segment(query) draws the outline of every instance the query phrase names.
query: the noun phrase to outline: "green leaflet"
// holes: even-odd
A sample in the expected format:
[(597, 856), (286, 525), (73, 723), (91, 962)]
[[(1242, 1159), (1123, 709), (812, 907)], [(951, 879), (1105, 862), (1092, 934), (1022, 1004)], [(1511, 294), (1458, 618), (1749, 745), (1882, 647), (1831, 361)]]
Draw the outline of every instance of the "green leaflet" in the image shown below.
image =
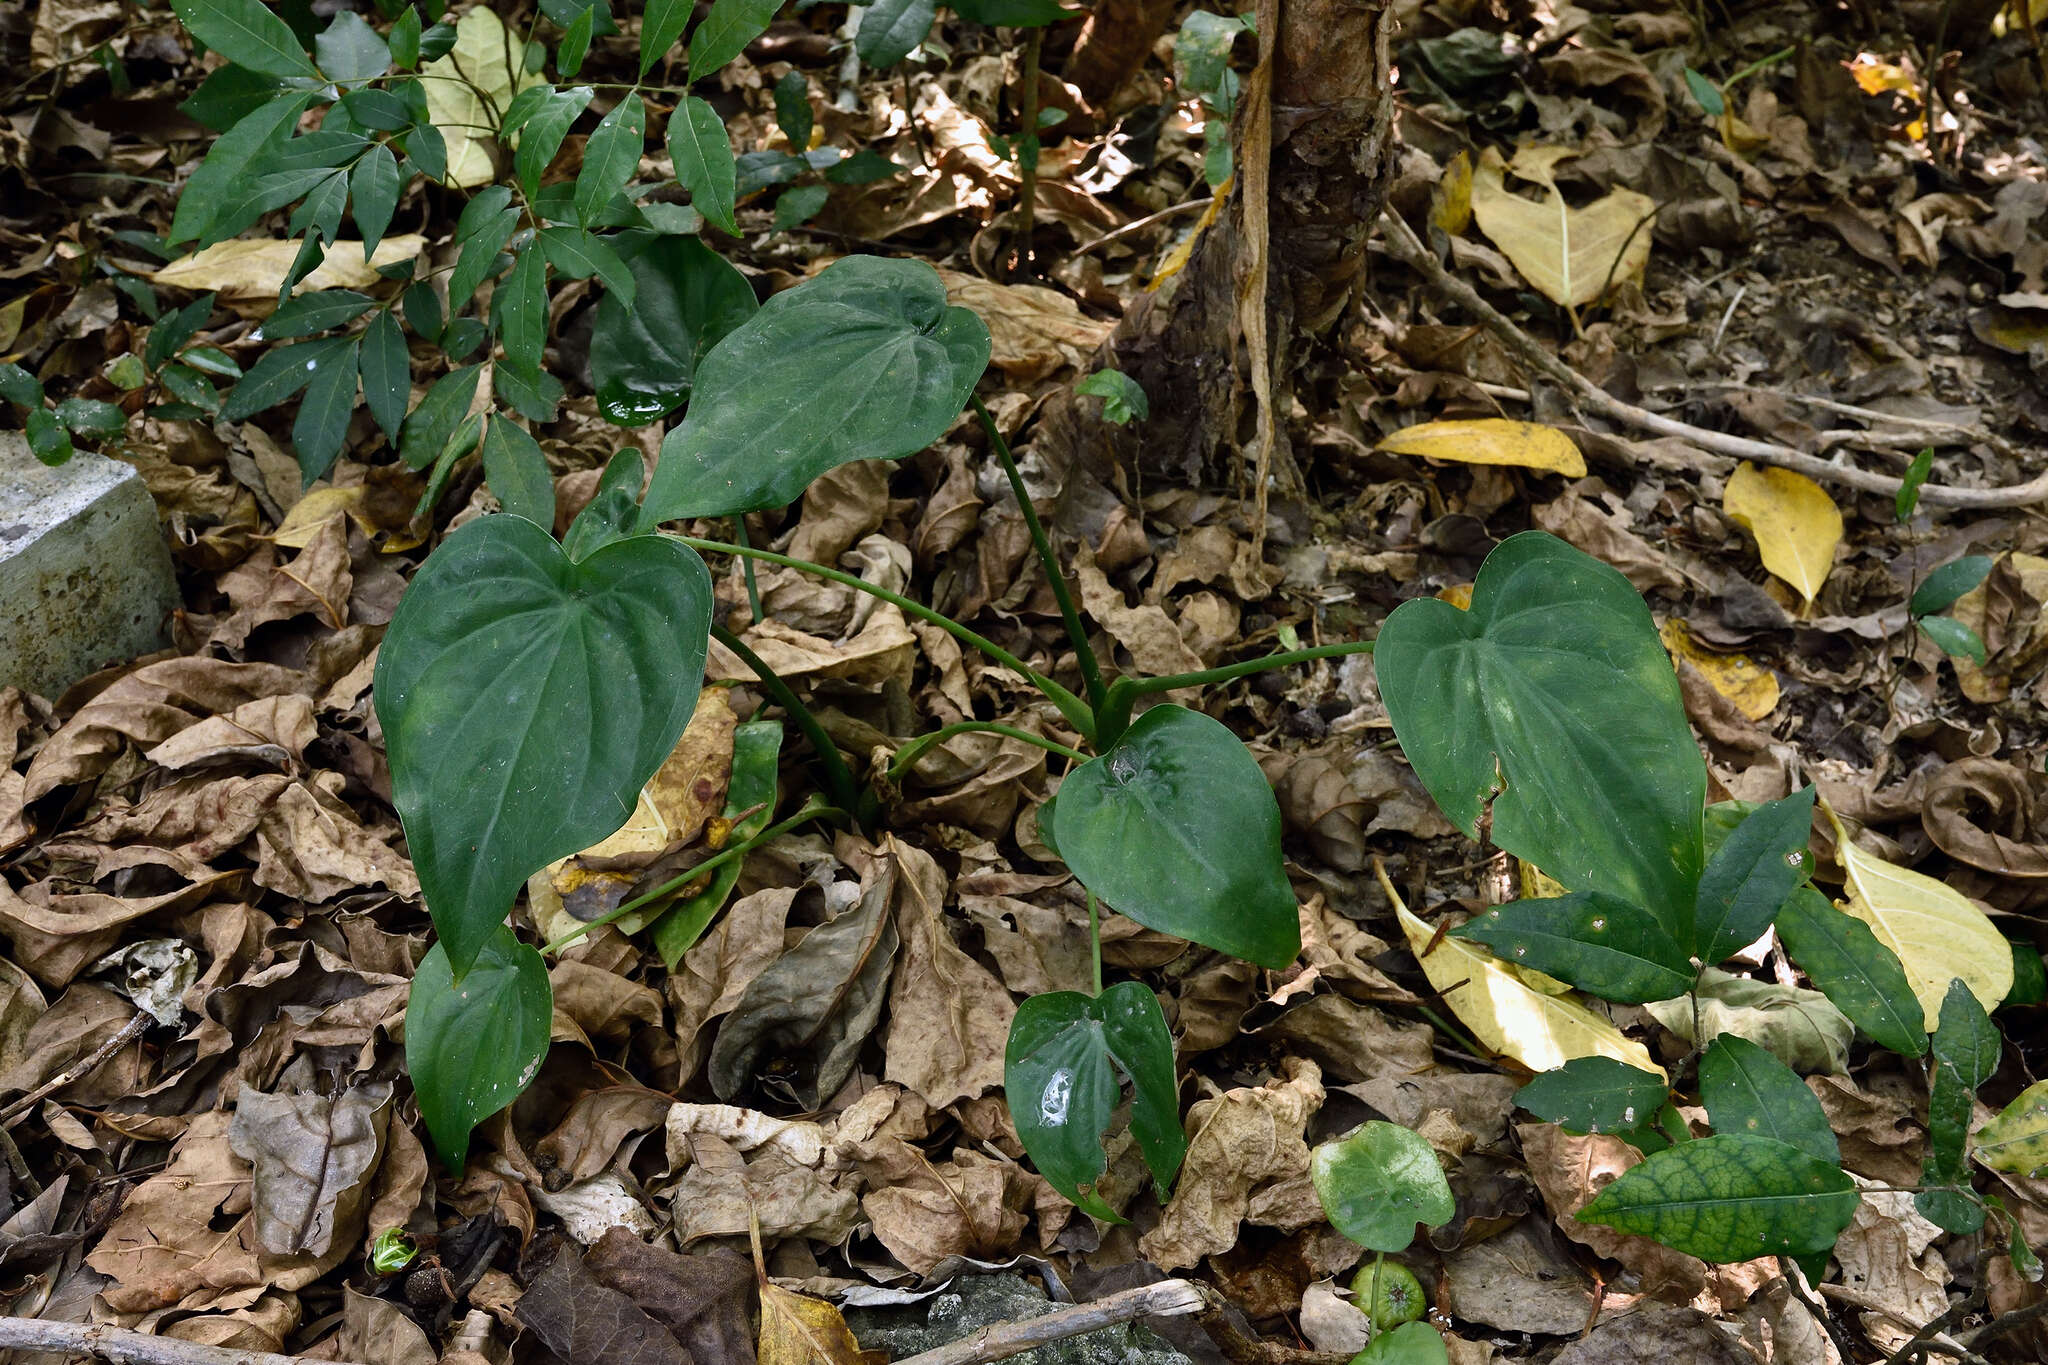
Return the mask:
[(887, 68), (899, 62), (923, 41), (936, 17), (937, 0), (876, 0), (865, 13), (855, 40), (855, 49), (861, 60), (874, 67)]
[[(1469, 612), (1432, 598), (1406, 601), (1390, 616), (1375, 645), (1375, 669), (1397, 738), (1421, 780), (1449, 818), (1471, 835), (1490, 808), (1493, 841), (1536, 865), (1571, 890), (1599, 890), (1655, 912), (1672, 938), (1686, 944), (1702, 862), (1705, 768), (1683, 712), (1675, 677), (1644, 602), (1620, 572), (1542, 532), (1525, 532), (1500, 543), (1481, 565)], [(1494, 796), (1497, 771), (1506, 788)]]
[(592, 227), (600, 210), (627, 185), (637, 167), (645, 142), (645, 105), (638, 94), (629, 92), (600, 122), (587, 141), (582, 164), (575, 183), (574, 200), (579, 226)]
[(2026, 1088), (1990, 1122), (1977, 1132), (1971, 1151), (1978, 1162), (1991, 1170), (2029, 1174), (2038, 1171), (2048, 1171), (2048, 1081), (2039, 1081)]
[(823, 472), (854, 459), (900, 459), (933, 442), (955, 421), (989, 359), (988, 330), (971, 311), (948, 306), (943, 284), (932, 268), (920, 262), (847, 256), (806, 282), (776, 296), (708, 353), (695, 376), (692, 404), (683, 422), (668, 434), (641, 514), (642, 530), (679, 517), (720, 515), (788, 504)]
[(1286, 966), (1300, 952), (1299, 911), (1281, 859), (1279, 810), (1270, 786), (1244, 746), (1226, 726), (1202, 713), (1166, 703), (1144, 713), (1106, 752), (1069, 772), (1054, 799), (1040, 808), (1039, 829), (1087, 889), (1138, 923), (1276, 969)]
[(1652, 912), (1600, 892), (1575, 892), (1561, 898), (1515, 901), (1492, 909), (1452, 931), (1456, 936), (1484, 943), (1506, 959), (1556, 977), (1601, 998), (1628, 1004), (1667, 999), (1690, 990), (1695, 976), (1687, 955)]
[(1768, 1255), (1802, 1256), (1827, 1251), (1853, 1218), (1860, 1199), (1852, 1179), (1838, 1167), (1779, 1140), (1745, 1134), (1720, 1134), (1668, 1148), (1621, 1175), (1575, 1215), (1581, 1220), (1644, 1236), (1712, 1263), (1734, 1263)]
[(1664, 1079), (1608, 1057), (1590, 1056), (1573, 1059), (1563, 1066), (1539, 1074), (1514, 1095), (1516, 1105), (1576, 1133), (1626, 1132), (1650, 1123), (1669, 1095)]
[(1810, 787), (1755, 809), (1720, 844), (1701, 876), (1694, 916), (1692, 950), (1705, 964), (1716, 965), (1764, 934), (1782, 904), (1810, 875), (1812, 860), (1808, 847), (1815, 791)]
[(1178, 1115), (1172, 1039), (1156, 997), (1139, 982), (1122, 982), (1092, 998), (1077, 992), (1056, 992), (1030, 997), (1017, 1009), (1007, 1044), (1004, 1087), (1018, 1134), (1041, 1175), (1063, 1195), (1096, 1218), (1123, 1222), (1093, 1189), (1107, 1167), (1102, 1142), (1121, 1092), (1116, 1073), (1119, 1068), (1133, 1083), (1132, 1131), (1163, 1198), (1187, 1150)]
[(488, 486), (507, 512), (530, 520), (545, 530), (551, 530), (555, 520), (555, 489), (544, 455), (534, 438), (501, 413), (490, 416), (480, 450)]
[(1700, 1094), (1715, 1131), (1771, 1137), (1795, 1147), (1819, 1160), (1840, 1165), (1839, 1146), (1819, 1101), (1797, 1074), (1765, 1049), (1732, 1033), (1716, 1037), (1700, 1060)]
[(1883, 945), (1865, 922), (1832, 906), (1824, 895), (1810, 887), (1801, 888), (1781, 907), (1774, 926), (1790, 957), (1839, 1011), (1874, 1041), (1904, 1056), (1923, 1056), (1928, 1045), (1924, 1016), (1896, 954)]
[(635, 537), (611, 543), (574, 563), (541, 527), (519, 517), (492, 515), (459, 528), (428, 558), (402, 599), (379, 652), (373, 697), (387, 743), (394, 795), (428, 907), (456, 972), (464, 972), (502, 921), (528, 874), (603, 839), (625, 820), (639, 791), (669, 754), (689, 719), (701, 682), (711, 605), (709, 573), (689, 548), (667, 538)]
[(465, 1162), (470, 1134), (476, 1124), (511, 1103), (531, 1081), (548, 1046), (552, 1019), (552, 994), (545, 963), (535, 949), (518, 941), (507, 927), (498, 924), (480, 944), (473, 964), (458, 984), (452, 976), (444, 943), (434, 945), (416, 969), (408, 1000), (405, 1021), (406, 1060), (424, 1120), (444, 1163), (459, 1173)]
[(1923, 1170), (1923, 1185), (1931, 1186), (1915, 1197), (1920, 1212), (1952, 1234), (1969, 1234), (1983, 1226), (1983, 1207), (1967, 1196), (1969, 1181), (1966, 1152), (1975, 1093), (1996, 1072), (2002, 1052), (2002, 1037), (1966, 983), (1953, 979), (1944, 998), (1937, 1029), (1932, 1038), (1934, 1064), (1929, 1103), (1929, 1148)]
[(688, 56), (689, 73), (694, 81), (710, 76), (740, 54), (750, 42), (765, 32), (782, 0), (713, 0), (711, 9), (691, 34)]
[(1982, 583), (1989, 576), (1995, 561), (1989, 556), (1973, 555), (1959, 558), (1942, 565), (1931, 572), (1916, 588), (1909, 603), (1909, 612), (1917, 618), (1946, 610), (1962, 596)]
[(679, 183), (691, 192), (691, 202), (706, 220), (729, 235), (740, 235), (734, 216), (736, 201), (736, 161), (725, 126), (711, 106), (699, 97), (688, 96), (670, 117), (665, 137)]
[(259, 0), (172, 0), (172, 8), (187, 30), (211, 48), (245, 69), (267, 75), (318, 79), (320, 75), (286, 22)]
[(1418, 1321), (1404, 1324), (1371, 1339), (1365, 1348), (1353, 1357), (1349, 1365), (1448, 1365), (1448, 1353), (1441, 1333), (1429, 1323)]
[(1330, 1222), (1337, 1231), (1371, 1251), (1398, 1252), (1411, 1245), (1418, 1222), (1433, 1228), (1449, 1221), (1455, 1212), (1455, 1200), (1433, 1147), (1416, 1132), (1391, 1122), (1370, 1121), (1340, 1140), (1320, 1144), (1311, 1155), (1311, 1179)]

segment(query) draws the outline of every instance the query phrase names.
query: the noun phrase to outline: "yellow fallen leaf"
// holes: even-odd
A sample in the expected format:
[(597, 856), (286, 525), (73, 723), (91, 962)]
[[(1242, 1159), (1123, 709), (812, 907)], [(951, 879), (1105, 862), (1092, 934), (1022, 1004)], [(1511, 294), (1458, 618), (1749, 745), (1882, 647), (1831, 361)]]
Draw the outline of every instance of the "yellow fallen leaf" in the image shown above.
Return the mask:
[(835, 1305), (774, 1285), (767, 1275), (763, 1261), (758, 1220), (753, 1220), (750, 1229), (760, 1303), (760, 1325), (757, 1352), (758, 1365), (887, 1365), (889, 1358), (887, 1351), (863, 1351)]
[(1734, 114), (1732, 107), (1724, 109), (1718, 121), (1719, 133), (1724, 144), (1732, 153), (1746, 157), (1752, 152), (1769, 145), (1771, 140), (1769, 135), (1761, 132)]
[(2011, 1173), (2041, 1176), (2048, 1165), (2048, 1081), (2039, 1081), (2026, 1088), (2003, 1110), (1972, 1137), (1972, 1151), (1977, 1160), (1989, 1169)]
[(1996, 1009), (2013, 987), (2013, 961), (2010, 946), (1985, 914), (1959, 892), (1934, 878), (1891, 864), (1856, 846), (1825, 800), (1821, 806), (1833, 826), (1837, 842), (1837, 859), (1846, 871), (1847, 912), (1866, 922), (1880, 942), (1895, 953), (1923, 1010), (1927, 1029), (1931, 1032), (1938, 1026), (1941, 1005), (1952, 979), (1962, 979), (1987, 1012)]
[[(274, 297), (298, 254), (298, 241), (233, 239), (173, 261), (147, 276), (154, 283), (195, 291), (216, 291), (230, 298)], [(416, 257), (424, 247), (425, 238), (417, 233), (383, 238), (370, 261), (364, 260), (360, 241), (339, 241), (329, 244), (324, 262), (297, 286), (297, 292), (338, 288), (367, 288), (382, 280), (377, 269)]]
[(1469, 152), (1461, 149), (1446, 168), (1432, 194), (1430, 221), (1449, 236), (1461, 236), (1472, 221), (1472, 193), (1473, 171)]
[[(367, 490), (362, 485), (347, 488), (323, 487), (309, 492), (289, 509), (272, 539), (275, 544), (286, 548), (303, 549), (312, 541), (327, 521), (336, 515), (357, 513)], [(365, 524), (358, 515), (358, 524)], [(373, 528), (365, 525), (366, 533)]]
[(1374, 868), (1394, 907), (1402, 930), (1431, 984), (1480, 1044), (1537, 1072), (1553, 1069), (1579, 1056), (1605, 1056), (1661, 1077), (1666, 1074), (1652, 1059), (1647, 1049), (1570, 996), (1547, 994), (1532, 988), (1482, 945), (1446, 935), (1430, 946), (1436, 932), (1408, 910), (1377, 861)]
[(1660, 635), (1675, 664), (1681, 659), (1691, 663), (1721, 695), (1728, 698), (1750, 720), (1761, 721), (1774, 711), (1780, 699), (1780, 685), (1774, 673), (1743, 654), (1725, 654), (1708, 650), (1695, 640), (1683, 622), (1671, 618), (1660, 627)]
[(1505, 188), (1506, 165), (1496, 149), (1488, 148), (1473, 175), (1470, 205), (1479, 226), (1531, 285), (1554, 302), (1573, 307), (1594, 303), (1613, 285), (1640, 278), (1649, 258), (1654, 201), (1632, 190), (1618, 189), (1583, 207), (1572, 208), (1548, 178), (1550, 166), (1574, 153), (1562, 148), (1531, 148), (1517, 154), (1515, 172), (1545, 185), (1546, 200), (1532, 201)]
[(531, 70), (524, 61), (513, 62), (523, 45), (488, 7), (477, 5), (456, 22), (456, 42), (448, 54), (421, 67), (420, 82), (432, 123), (441, 133), (447, 148), (447, 186), (469, 188), (489, 183), (498, 176), (491, 149), (492, 132), (514, 93), (541, 82), (537, 62)]
[(1376, 448), (1384, 452), (1471, 464), (1517, 466), (1582, 478), (1587, 472), (1583, 457), (1570, 437), (1554, 428), (1538, 424), (1504, 419), (1471, 419), (1421, 423), (1396, 432), (1382, 439)]
[(1217, 219), (1228, 199), (1234, 184), (1234, 176), (1215, 189), (1209, 204), (1187, 235), (1170, 249), (1144, 287), (1147, 292), (1153, 291), (1185, 267), (1197, 243)]
[(1754, 535), (1764, 568), (1797, 590), (1808, 604), (1812, 603), (1830, 571), (1843, 529), (1842, 515), (1818, 483), (1793, 471), (1773, 467), (1759, 468), (1745, 461), (1727, 481), (1724, 497), (1724, 512)]
[(1450, 584), (1438, 590), (1436, 597), (1451, 604), (1461, 610), (1469, 610), (1472, 596), (1473, 583)]

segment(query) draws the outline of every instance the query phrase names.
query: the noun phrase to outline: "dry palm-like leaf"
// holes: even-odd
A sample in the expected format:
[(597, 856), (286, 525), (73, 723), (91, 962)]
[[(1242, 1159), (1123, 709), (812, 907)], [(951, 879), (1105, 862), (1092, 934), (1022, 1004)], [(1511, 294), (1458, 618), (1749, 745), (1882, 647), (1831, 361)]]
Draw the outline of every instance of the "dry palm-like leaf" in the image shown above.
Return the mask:
[[(1612, 285), (1638, 278), (1646, 266), (1651, 246), (1650, 220), (1656, 212), (1656, 202), (1634, 191), (1618, 189), (1581, 208), (1570, 207), (1551, 179), (1551, 167), (1577, 154), (1567, 148), (1524, 148), (1511, 163), (1505, 163), (1496, 149), (1487, 149), (1473, 175), (1470, 192), (1472, 213), (1482, 229), (1530, 284), (1554, 302), (1573, 308), (1597, 302)], [(1527, 199), (1506, 189), (1505, 174), (1508, 170), (1545, 186), (1546, 198), (1541, 202)]]
[(1775, 467), (1760, 469), (1746, 462), (1727, 480), (1723, 510), (1755, 537), (1764, 568), (1797, 590), (1809, 605), (1817, 596), (1830, 570), (1843, 530), (1842, 515), (1820, 485), (1800, 473)]
[(1605, 1056), (1661, 1077), (1665, 1074), (1643, 1045), (1626, 1037), (1612, 1024), (1569, 996), (1545, 994), (1533, 989), (1482, 945), (1462, 939), (1442, 936), (1410, 912), (1377, 862), (1375, 868), (1411, 947), (1433, 987), (1483, 1046), (1541, 1073), (1582, 1056)]
[[(225, 241), (173, 261), (147, 276), (153, 283), (196, 292), (214, 290), (231, 299), (274, 297), (301, 249), (298, 240), (235, 240)], [(381, 282), (380, 269), (414, 258), (423, 248), (426, 240), (419, 233), (385, 237), (367, 262), (357, 241), (331, 243), (323, 263), (297, 287), (302, 291), (342, 288), (368, 288)]]
[(1475, 419), (1423, 423), (1400, 430), (1378, 442), (1380, 451), (1472, 464), (1517, 466), (1579, 478), (1587, 473), (1584, 459), (1574, 442), (1564, 432), (1541, 424), (1500, 419)]
[(1881, 943), (1897, 955), (1924, 1013), (1926, 1027), (1931, 1033), (1938, 1025), (1942, 1003), (1952, 979), (1962, 979), (1986, 1011), (1996, 1009), (2013, 987), (2013, 959), (2010, 947), (1985, 913), (1955, 889), (1926, 875), (1892, 865), (1855, 845), (1825, 800), (1821, 804), (1835, 830), (1838, 858), (1846, 871), (1847, 912), (1866, 922)]

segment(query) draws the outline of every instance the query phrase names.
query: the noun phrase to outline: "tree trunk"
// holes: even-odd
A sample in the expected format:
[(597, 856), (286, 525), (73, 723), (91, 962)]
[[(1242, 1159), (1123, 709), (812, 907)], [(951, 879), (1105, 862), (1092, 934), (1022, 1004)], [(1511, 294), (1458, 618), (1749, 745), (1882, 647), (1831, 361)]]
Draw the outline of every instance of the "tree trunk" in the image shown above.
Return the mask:
[(1062, 77), (1079, 91), (1092, 110), (1102, 110), (1141, 66), (1173, 15), (1178, 0), (1099, 0), (1089, 18), (1085, 21), (1072, 53), (1062, 69)]
[[(1031, 446), (1050, 472), (1085, 503), (1102, 506), (1080, 490), (1103, 483), (1130, 497), (1146, 479), (1214, 486), (1244, 473), (1238, 454), (1258, 447), (1257, 423), (1244, 423), (1261, 378), (1270, 380), (1270, 467), (1283, 492), (1299, 487), (1282, 426), (1307, 342), (1333, 323), (1360, 284), (1367, 244), (1387, 192), (1393, 147), (1392, 106), (1388, 77), (1393, 14), (1388, 0), (1261, 0), (1261, 19), (1278, 10), (1269, 35), (1271, 71), (1250, 78), (1238, 115), (1239, 177), (1227, 210), (1203, 235), (1186, 267), (1154, 292), (1137, 298), (1097, 356), (1097, 364), (1123, 370), (1147, 391), (1151, 417), (1122, 428), (1103, 422), (1097, 401), (1062, 393), (1046, 405)], [(1264, 265), (1266, 377), (1251, 374), (1251, 358), (1240, 294), (1247, 296)], [(1248, 160), (1265, 134), (1258, 121), (1271, 118), (1266, 184)], [(1095, 520), (1075, 503), (1061, 520), (1079, 532)], [(1263, 224), (1246, 220), (1263, 210)]]

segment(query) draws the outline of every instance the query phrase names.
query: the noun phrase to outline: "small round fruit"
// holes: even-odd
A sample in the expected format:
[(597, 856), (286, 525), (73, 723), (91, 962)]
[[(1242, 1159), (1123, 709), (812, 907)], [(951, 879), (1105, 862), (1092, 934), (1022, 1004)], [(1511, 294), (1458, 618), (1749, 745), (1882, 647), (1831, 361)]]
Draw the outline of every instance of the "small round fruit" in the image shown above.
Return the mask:
[(1380, 1257), (1362, 1266), (1354, 1277), (1352, 1288), (1356, 1304), (1367, 1313), (1376, 1335), (1401, 1325), (1421, 1319), (1427, 1311), (1428, 1303), (1421, 1282), (1401, 1263)]

